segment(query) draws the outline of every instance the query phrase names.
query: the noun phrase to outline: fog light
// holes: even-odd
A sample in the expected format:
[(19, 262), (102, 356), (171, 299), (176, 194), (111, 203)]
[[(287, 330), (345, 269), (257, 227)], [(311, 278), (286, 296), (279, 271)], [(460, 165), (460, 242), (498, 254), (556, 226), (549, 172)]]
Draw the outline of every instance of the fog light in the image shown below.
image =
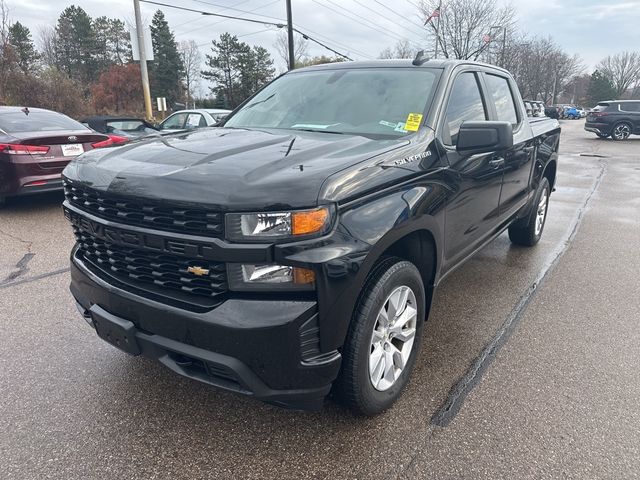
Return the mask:
[(236, 291), (296, 290), (313, 290), (315, 281), (315, 273), (311, 270), (292, 266), (276, 265), (228, 264), (228, 271), (229, 289)]

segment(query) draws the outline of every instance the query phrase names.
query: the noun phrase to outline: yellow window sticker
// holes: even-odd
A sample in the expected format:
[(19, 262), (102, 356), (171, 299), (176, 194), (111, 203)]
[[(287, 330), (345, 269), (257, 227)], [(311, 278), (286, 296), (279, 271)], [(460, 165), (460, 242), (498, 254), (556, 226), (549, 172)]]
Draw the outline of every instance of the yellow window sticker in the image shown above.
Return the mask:
[(406, 123), (404, 128), (408, 131), (416, 131), (418, 130), (423, 118), (423, 115), (418, 113), (410, 113), (408, 116)]

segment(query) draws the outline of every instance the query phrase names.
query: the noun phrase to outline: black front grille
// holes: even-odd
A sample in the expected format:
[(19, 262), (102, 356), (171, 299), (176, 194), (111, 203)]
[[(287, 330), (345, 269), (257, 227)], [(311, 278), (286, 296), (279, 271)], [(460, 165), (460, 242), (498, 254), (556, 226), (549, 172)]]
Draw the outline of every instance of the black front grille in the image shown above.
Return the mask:
[[(193, 260), (168, 254), (129, 248), (106, 242), (74, 227), (74, 232), (79, 246), (78, 255), (101, 273), (116, 279), (120, 282), (157, 295), (163, 296), (167, 295), (183, 301), (191, 301), (194, 297), (210, 299), (227, 292), (226, 264), (200, 260)], [(188, 271), (189, 267), (199, 267), (200, 276)]]
[(157, 202), (133, 199), (99, 191), (65, 182), (64, 186), (65, 196), (69, 203), (78, 208), (101, 218), (124, 224), (145, 227), (165, 231), (214, 237), (221, 237), (223, 233), (223, 214), (200, 208), (179, 207), (174, 205), (167, 206)]

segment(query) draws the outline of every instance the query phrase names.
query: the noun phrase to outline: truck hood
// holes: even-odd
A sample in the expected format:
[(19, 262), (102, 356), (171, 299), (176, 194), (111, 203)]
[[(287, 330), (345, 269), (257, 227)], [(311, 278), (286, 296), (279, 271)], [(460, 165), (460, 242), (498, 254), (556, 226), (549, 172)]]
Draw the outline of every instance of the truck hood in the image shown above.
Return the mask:
[[(407, 139), (374, 140), (360, 136), (283, 130), (208, 128), (180, 134), (141, 140), (124, 146), (87, 152), (69, 165), (63, 175), (72, 181), (115, 194), (141, 197), (171, 202), (206, 204), (221, 210), (286, 209), (312, 207), (317, 204), (320, 190), (327, 179), (359, 163), (405, 146), (409, 143)], [(345, 173), (344, 181), (348, 182), (349, 176)]]

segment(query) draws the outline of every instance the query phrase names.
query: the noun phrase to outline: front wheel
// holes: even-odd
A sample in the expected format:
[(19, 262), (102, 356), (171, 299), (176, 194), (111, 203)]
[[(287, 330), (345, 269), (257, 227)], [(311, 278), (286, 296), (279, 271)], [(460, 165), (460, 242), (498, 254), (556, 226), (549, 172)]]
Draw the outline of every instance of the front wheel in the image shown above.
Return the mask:
[(412, 263), (396, 258), (387, 258), (377, 266), (367, 282), (356, 308), (342, 353), (343, 359), (341, 373), (334, 386), (334, 391), (339, 399), (357, 413), (364, 415), (375, 415), (389, 408), (399, 397), (407, 384), (419, 350), (425, 317), (425, 291), (420, 272)]
[(533, 246), (538, 243), (542, 235), (546, 221), (550, 191), (550, 184), (545, 176), (541, 181), (536, 192), (534, 199), (534, 205), (528, 217), (510, 225), (508, 231), (510, 240), (515, 244), (525, 246)]

